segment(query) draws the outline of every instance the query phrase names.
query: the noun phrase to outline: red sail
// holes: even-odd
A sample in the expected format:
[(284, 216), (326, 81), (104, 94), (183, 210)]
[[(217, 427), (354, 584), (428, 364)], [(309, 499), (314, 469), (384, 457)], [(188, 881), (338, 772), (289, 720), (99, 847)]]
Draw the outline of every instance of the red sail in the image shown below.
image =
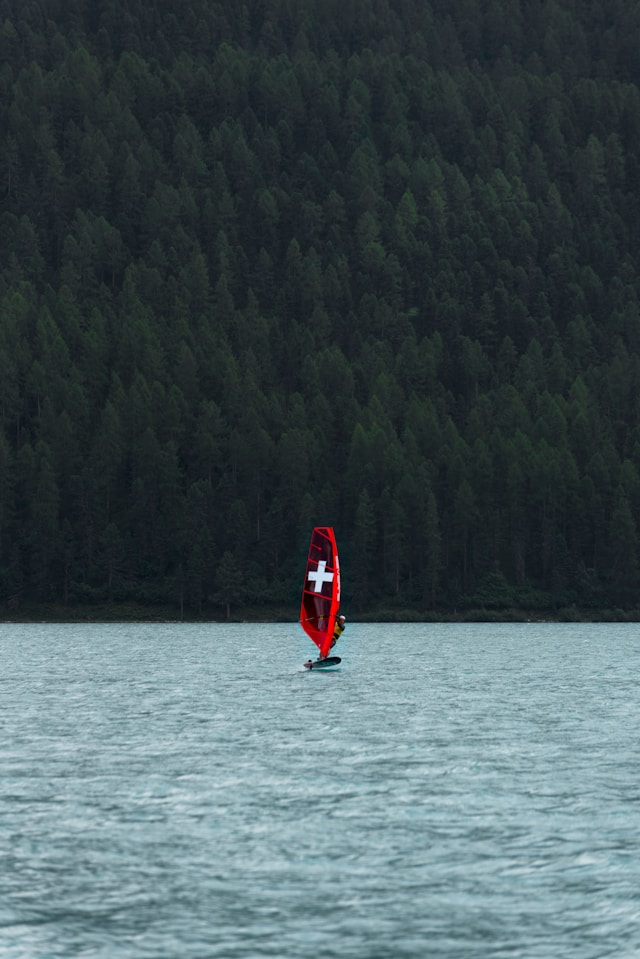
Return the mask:
[(340, 601), (340, 578), (339, 561), (333, 527), (315, 527), (312, 533), (303, 586), (300, 620), (304, 630), (318, 647), (322, 656), (326, 656), (329, 650)]

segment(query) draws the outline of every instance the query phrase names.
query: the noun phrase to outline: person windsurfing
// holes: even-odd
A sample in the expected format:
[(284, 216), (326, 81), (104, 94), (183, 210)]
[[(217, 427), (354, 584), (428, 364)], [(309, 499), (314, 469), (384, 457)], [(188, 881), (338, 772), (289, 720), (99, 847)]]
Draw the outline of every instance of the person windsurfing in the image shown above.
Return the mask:
[(346, 619), (344, 615), (341, 615), (336, 618), (333, 635), (330, 648), (333, 648), (342, 634), (345, 628), (346, 623)]
[[(346, 619), (344, 615), (341, 615), (336, 618), (333, 634), (331, 641), (330, 649), (334, 649), (333, 648), (344, 631), (346, 623)], [(327, 658), (327, 655), (318, 657), (320, 661)]]
[[(336, 618), (333, 634), (331, 641), (330, 649), (333, 648), (344, 631), (346, 623), (346, 619), (344, 615), (341, 615)], [(319, 662), (327, 658), (327, 655), (319, 656)]]
[(331, 667), (336, 665), (342, 661), (339, 656), (329, 655), (329, 650), (344, 630), (345, 617), (339, 615), (340, 603), (340, 568), (334, 530), (330, 527), (315, 527), (312, 531), (303, 584), (299, 620), (304, 631), (319, 650), (319, 659), (303, 664), (307, 669)]

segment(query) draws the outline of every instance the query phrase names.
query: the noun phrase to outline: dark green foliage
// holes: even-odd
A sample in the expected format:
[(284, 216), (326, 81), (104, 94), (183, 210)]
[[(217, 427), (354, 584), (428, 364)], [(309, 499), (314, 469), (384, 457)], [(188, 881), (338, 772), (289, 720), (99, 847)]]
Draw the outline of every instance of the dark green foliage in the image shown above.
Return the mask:
[(47, 3), (0, 2), (0, 602), (164, 602), (197, 616), (267, 603), (295, 605), (311, 525), (334, 524), (341, 545), (345, 602), (358, 610), (412, 608), (430, 616), (448, 607), (569, 606), (633, 608), (640, 588), (640, 73), (634, 37), (640, 24), (634, 3), (380, 0), (229, 3), (195, 0), (179, 9), (165, 0)]

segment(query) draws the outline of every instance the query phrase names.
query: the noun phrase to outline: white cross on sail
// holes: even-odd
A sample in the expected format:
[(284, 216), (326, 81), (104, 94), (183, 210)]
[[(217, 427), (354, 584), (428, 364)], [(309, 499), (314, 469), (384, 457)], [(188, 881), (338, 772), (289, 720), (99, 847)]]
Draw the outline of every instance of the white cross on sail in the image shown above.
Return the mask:
[(317, 570), (308, 572), (308, 579), (310, 583), (316, 582), (313, 591), (317, 593), (321, 593), (324, 584), (333, 582), (334, 576), (334, 572), (326, 570), (326, 560), (319, 560)]

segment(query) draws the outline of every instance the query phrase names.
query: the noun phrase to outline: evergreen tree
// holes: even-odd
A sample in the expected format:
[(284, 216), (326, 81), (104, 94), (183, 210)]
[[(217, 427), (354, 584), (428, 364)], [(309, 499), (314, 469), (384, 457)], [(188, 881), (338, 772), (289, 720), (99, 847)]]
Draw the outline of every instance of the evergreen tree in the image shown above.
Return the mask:
[(342, 529), (356, 609), (404, 603), (430, 611), (476, 600), (498, 606), (529, 596), (551, 606), (577, 602), (636, 606), (640, 452), (640, 283), (638, 279), (640, 112), (633, 4), (606, 11), (602, 3), (572, 4), (369, 3), (191, 4), (179, 16), (164, 3), (56, 4), (43, 21), (39, 5), (5, 0), (0, 25), (0, 191), (0, 601), (175, 600), (185, 615), (205, 615), (294, 596), (301, 543), (318, 516)]

